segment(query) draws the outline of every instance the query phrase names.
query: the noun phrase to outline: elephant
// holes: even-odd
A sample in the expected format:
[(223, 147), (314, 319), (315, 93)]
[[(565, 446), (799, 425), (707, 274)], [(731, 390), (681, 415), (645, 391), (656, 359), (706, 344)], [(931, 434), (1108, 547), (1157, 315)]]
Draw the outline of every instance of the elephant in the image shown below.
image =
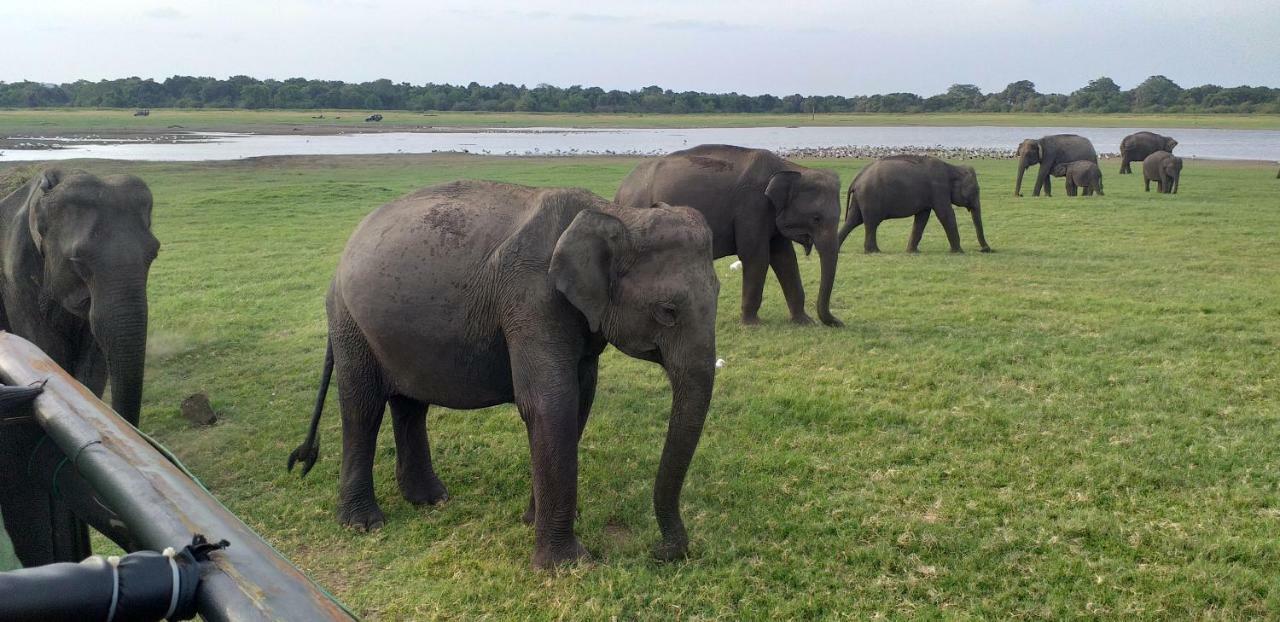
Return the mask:
[[(0, 201), (0, 328), (28, 339), (97, 396), (101, 396), (110, 381), (111, 407), (133, 426), (139, 423), (146, 350), (148, 307), (146, 290), (149, 269), (161, 246), (151, 231), (152, 195), (146, 183), (131, 174), (100, 177), (85, 172), (52, 168), (40, 172)], [(64, 502), (9, 474), (26, 472), (27, 462), (44, 436), (38, 425), (15, 425), (0, 432), (0, 497), (6, 498), (5, 519), (16, 525), (52, 524), (54, 528), (46, 543), (24, 538), (19, 551), (26, 565), (81, 560), (89, 553), (87, 532)]]
[(1083, 189), (1084, 196), (1091, 196), (1095, 192), (1100, 196), (1104, 196), (1101, 171), (1096, 162), (1084, 160), (1057, 164), (1051, 173), (1054, 177), (1065, 177), (1065, 183), (1067, 195), (1072, 197), (1077, 196), (1077, 188)]
[(804, 326), (814, 323), (805, 311), (805, 294), (792, 241), (802, 245), (807, 256), (816, 246), (821, 263), (820, 287), (816, 307), (820, 321), (835, 328), (844, 325), (830, 312), (830, 299), (837, 271), (840, 183), (836, 173), (799, 166), (766, 150), (724, 145), (702, 145), (641, 163), (621, 183), (614, 200), (621, 205), (644, 207), (661, 202), (689, 206), (701, 212), (712, 229), (715, 258), (737, 254), (743, 265), (743, 286), (740, 321), (749, 325), (757, 324), (767, 272), (771, 266), (782, 289), (793, 322)]
[(992, 252), (985, 239), (981, 216), (980, 191), (975, 170), (967, 166), (955, 166), (933, 156), (897, 155), (879, 159), (860, 171), (849, 187), (844, 224), (839, 235), (840, 245), (859, 224), (865, 224), (864, 252), (879, 253), (876, 237), (877, 226), (885, 219), (914, 216), (915, 221), (908, 241), (907, 252), (915, 253), (931, 213), (936, 214), (945, 231), (953, 254), (962, 252), (953, 204), (966, 208), (970, 211), (982, 252)]
[(338, 509), (338, 522), (362, 531), (379, 528), (385, 520), (374, 495), (372, 469), (377, 435), (385, 407), (389, 402), (397, 450), (396, 474), (400, 491), (413, 504), (436, 504), (449, 496), (433, 467), (426, 430), (428, 405), (464, 410), (515, 402), (525, 424), (530, 443), (533, 491), (528, 514), (534, 527), (533, 567), (543, 568), (590, 557), (573, 532), (577, 501), (578, 445), (595, 397), (599, 355), (608, 344), (635, 358), (662, 365), (673, 392), (669, 426), (654, 489), (654, 506), (663, 541), (653, 551), (662, 560), (685, 556), (689, 542), (679, 508), (679, 496), (710, 405), (715, 375), (715, 323), (719, 285), (712, 261), (712, 236), (701, 213), (686, 207), (623, 208), (582, 189), (545, 189), (483, 181), (460, 181), (422, 189), (380, 207), (363, 220), (346, 245), (327, 296), (328, 339), (322, 380), (307, 438), (289, 457), (288, 468), (301, 462), (304, 476), (318, 458), (317, 428), (330, 377), (336, 376), (342, 416), (343, 442)]
[(1157, 181), (1157, 192), (1177, 194), (1180, 184), (1180, 176), (1183, 165), (1183, 159), (1173, 155), (1166, 151), (1158, 151), (1148, 156), (1143, 162), (1143, 170), (1145, 186), (1145, 191), (1150, 192), (1150, 182), (1153, 180)]
[(1162, 151), (1172, 152), (1179, 142), (1173, 138), (1147, 131), (1140, 131), (1127, 136), (1120, 142), (1120, 152), (1122, 160), (1119, 174), (1131, 174), (1130, 163), (1136, 161), (1140, 162), (1156, 151)]
[(1088, 160), (1096, 163), (1098, 159), (1095, 149), (1088, 139), (1074, 134), (1047, 135), (1039, 139), (1025, 139), (1018, 148), (1019, 165), (1014, 196), (1021, 197), (1021, 187), (1026, 168), (1036, 164), (1040, 165), (1033, 194), (1039, 196), (1043, 186), (1045, 196), (1051, 196), (1050, 175), (1058, 163)]

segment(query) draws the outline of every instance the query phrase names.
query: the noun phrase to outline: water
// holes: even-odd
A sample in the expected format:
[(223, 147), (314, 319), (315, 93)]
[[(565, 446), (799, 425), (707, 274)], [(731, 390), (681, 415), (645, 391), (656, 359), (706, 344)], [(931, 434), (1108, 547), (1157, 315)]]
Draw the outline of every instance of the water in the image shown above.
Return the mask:
[[(888, 127), (799, 127), (656, 129), (597, 129), (533, 128), (471, 131), (403, 132), (312, 136), (203, 133), (190, 135), (201, 139), (160, 142), (130, 141), (111, 144), (87, 144), (64, 138), (65, 148), (52, 150), (4, 149), (0, 161), (55, 160), (78, 158), (104, 158), (125, 160), (203, 161), (286, 155), (334, 155), (457, 152), (498, 155), (660, 154), (704, 143), (722, 143), (779, 150), (853, 146), (884, 147), (937, 147), (981, 150), (1014, 149), (1023, 138), (1073, 132), (1090, 138), (1100, 153), (1117, 153), (1121, 139), (1136, 128), (1015, 127), (946, 127), (896, 126)], [(1179, 139), (1176, 153), (1184, 157), (1223, 159), (1280, 160), (1280, 130), (1163, 129), (1158, 132)]]

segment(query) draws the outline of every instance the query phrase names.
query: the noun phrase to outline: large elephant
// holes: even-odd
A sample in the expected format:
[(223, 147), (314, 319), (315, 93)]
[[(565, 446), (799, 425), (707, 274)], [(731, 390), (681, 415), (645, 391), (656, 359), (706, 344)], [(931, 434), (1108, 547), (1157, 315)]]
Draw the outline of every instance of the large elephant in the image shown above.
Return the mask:
[(1121, 166), (1119, 174), (1131, 174), (1130, 163), (1136, 161), (1140, 162), (1153, 153), (1160, 151), (1172, 152), (1179, 142), (1171, 137), (1147, 131), (1141, 131), (1126, 136), (1120, 143)]
[(966, 208), (970, 211), (982, 252), (992, 251), (985, 239), (981, 215), (980, 192), (975, 169), (967, 166), (956, 166), (931, 156), (896, 155), (879, 159), (860, 171), (849, 187), (845, 219), (838, 238), (841, 244), (859, 223), (865, 225), (864, 251), (870, 253), (879, 252), (876, 237), (877, 226), (885, 219), (913, 216), (915, 220), (907, 245), (907, 252), (918, 252), (918, 245), (931, 213), (936, 214), (946, 233), (953, 253), (962, 252), (953, 204)]
[(317, 427), (330, 374), (336, 374), (344, 430), (337, 519), (362, 531), (379, 527), (385, 520), (373, 493), (372, 466), (383, 409), (389, 402), (397, 449), (397, 479), (401, 493), (412, 503), (435, 503), (448, 497), (432, 465), (425, 424), (428, 405), (469, 410), (515, 402), (526, 425), (530, 443), (533, 481), (534, 566), (546, 567), (588, 556), (573, 532), (577, 501), (578, 444), (595, 396), (598, 357), (608, 343), (631, 356), (662, 365), (674, 390), (669, 426), (655, 484), (654, 505), (663, 540), (655, 553), (666, 560), (686, 554), (688, 542), (678, 500), (709, 407), (715, 375), (715, 322), (719, 285), (712, 262), (711, 234), (699, 212), (684, 207), (622, 208), (585, 190), (537, 188), (468, 180), (423, 189), (384, 205), (365, 218), (349, 240), (328, 294), (329, 341), (322, 384), (307, 439), (289, 458), (290, 469), (300, 460), (306, 473), (318, 458)]
[[(121, 175), (100, 178), (84, 172), (47, 169), (0, 201), (0, 327), (30, 340), (95, 394), (101, 396), (110, 381), (112, 408), (132, 424), (138, 424), (142, 396), (148, 313), (146, 289), (149, 269), (161, 246), (151, 231), (152, 195), (146, 184), (135, 176)], [(87, 532), (65, 503), (31, 486), (30, 480), (12, 474), (23, 473), (43, 433), (35, 426), (8, 426), (0, 436), (0, 496), (6, 499), (5, 520), (15, 525), (53, 524), (47, 542), (37, 542), (43, 537), (21, 538), (19, 554), (26, 564), (81, 560), (88, 552)]]
[(806, 255), (816, 246), (821, 263), (820, 285), (816, 307), (819, 319), (828, 326), (843, 326), (830, 310), (830, 300), (837, 270), (840, 184), (838, 174), (799, 166), (765, 150), (723, 145), (703, 145), (641, 163), (625, 178), (615, 196), (616, 203), (643, 208), (659, 202), (693, 207), (702, 213), (712, 230), (715, 258), (737, 254), (743, 265), (741, 316), (744, 324), (757, 324), (767, 272), (771, 266), (783, 291), (793, 323), (811, 325), (812, 321), (805, 311), (805, 294), (792, 241), (803, 245)]
[(1072, 162), (1060, 163), (1055, 166), (1051, 174), (1056, 177), (1064, 177), (1067, 195), (1072, 197), (1077, 196), (1078, 189), (1083, 189), (1084, 196), (1090, 196), (1096, 192), (1100, 196), (1104, 196), (1101, 171), (1097, 163), (1086, 160)]
[(1059, 163), (1086, 160), (1097, 162), (1098, 158), (1095, 150), (1089, 139), (1073, 134), (1060, 134), (1046, 136), (1039, 139), (1026, 139), (1020, 145), (1017, 152), (1019, 164), (1014, 196), (1021, 197), (1021, 187), (1025, 171), (1029, 166), (1039, 164), (1033, 195), (1039, 197), (1042, 187), (1046, 196), (1051, 196), (1050, 180), (1051, 172)]
[(1173, 155), (1166, 151), (1158, 151), (1144, 158), (1143, 168), (1145, 191), (1150, 192), (1150, 181), (1157, 181), (1157, 192), (1162, 193), (1177, 193), (1180, 185), (1180, 175), (1183, 165), (1183, 159)]

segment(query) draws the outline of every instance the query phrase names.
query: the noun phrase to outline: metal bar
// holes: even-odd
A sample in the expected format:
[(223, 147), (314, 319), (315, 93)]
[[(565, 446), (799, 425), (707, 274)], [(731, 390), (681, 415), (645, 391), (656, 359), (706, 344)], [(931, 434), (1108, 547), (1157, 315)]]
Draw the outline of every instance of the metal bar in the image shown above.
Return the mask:
[(0, 380), (20, 386), (47, 379), (44, 391), (33, 404), (37, 421), (104, 501), (121, 516), (140, 545), (153, 550), (179, 549), (190, 542), (193, 532), (231, 541), (231, 547), (214, 556), (213, 568), (205, 572), (197, 596), (199, 613), (210, 622), (235, 622), (265, 620), (351, 620), (352, 616), (266, 543), (259, 536), (142, 438), (137, 431), (30, 342), (10, 333), (0, 331)]

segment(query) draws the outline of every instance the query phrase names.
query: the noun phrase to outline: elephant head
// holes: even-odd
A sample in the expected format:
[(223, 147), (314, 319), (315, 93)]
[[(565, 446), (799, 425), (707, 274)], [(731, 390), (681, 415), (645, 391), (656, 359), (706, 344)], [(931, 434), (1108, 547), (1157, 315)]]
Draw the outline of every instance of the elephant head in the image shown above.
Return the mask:
[(975, 168), (968, 166), (950, 166), (950, 175), (951, 203), (968, 209), (971, 215), (982, 252), (990, 252), (991, 250), (985, 239), (984, 231), (982, 223), (979, 185)]
[(838, 234), (840, 214), (840, 185), (838, 175), (830, 171), (813, 169), (776, 171), (770, 178), (764, 192), (775, 211), (775, 223), (778, 230), (784, 237), (802, 245), (807, 256), (816, 246), (821, 264), (820, 288), (816, 307), (821, 321), (826, 325), (837, 326), (843, 324), (830, 313), (830, 300), (836, 274), (840, 242)]
[(1164, 137), (1163, 142), (1163, 149), (1166, 151), (1172, 152), (1177, 145), (1178, 145), (1178, 141), (1171, 137)]
[(1162, 174), (1169, 181), (1170, 187), (1166, 187), (1165, 191), (1168, 193), (1177, 193), (1178, 187), (1180, 183), (1180, 174), (1183, 167), (1183, 158), (1172, 156), (1166, 159), (1162, 165)]
[(672, 387), (673, 397), (669, 425), (654, 490), (654, 507), (664, 541), (656, 553), (663, 558), (683, 557), (689, 543), (679, 511), (679, 497), (690, 462), (699, 441), (714, 385), (716, 351), (715, 330), (719, 284), (712, 263), (712, 236), (701, 214), (693, 209), (659, 204), (652, 209), (588, 210), (579, 213), (558, 240), (548, 269), (557, 290), (584, 316), (592, 332), (600, 332), (608, 342), (630, 356), (658, 363), (664, 368)]
[(1017, 152), (1019, 163), (1014, 196), (1021, 197), (1021, 187), (1025, 171), (1030, 166), (1039, 164), (1041, 160), (1041, 145), (1039, 140), (1033, 139), (1025, 139), (1019, 146)]
[(113, 409), (136, 426), (141, 404), (148, 312), (146, 290), (148, 271), (161, 246), (151, 232), (152, 195), (143, 181), (127, 174), (101, 178), (81, 172), (64, 172), (51, 168), (30, 183), (30, 193), (25, 205), (27, 226), (35, 248), (41, 258), (43, 267), (40, 280), (47, 295), (69, 313), (87, 321), (94, 339), (106, 357)]

